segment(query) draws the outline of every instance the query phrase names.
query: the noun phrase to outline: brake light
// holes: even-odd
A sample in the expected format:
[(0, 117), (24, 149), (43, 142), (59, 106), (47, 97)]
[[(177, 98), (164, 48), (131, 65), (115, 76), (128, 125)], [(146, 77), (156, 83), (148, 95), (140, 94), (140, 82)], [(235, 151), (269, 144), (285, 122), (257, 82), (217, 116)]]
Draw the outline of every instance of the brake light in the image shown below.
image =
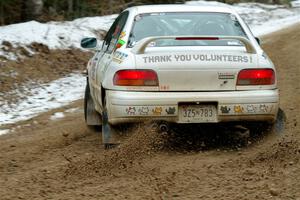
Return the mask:
[(123, 86), (158, 86), (158, 78), (156, 72), (152, 70), (121, 70), (117, 72), (116, 72), (114, 76), (113, 81), (114, 85)]
[(179, 37), (175, 38), (175, 40), (219, 40), (219, 38), (217, 37)]
[(275, 74), (273, 69), (244, 69), (239, 72), (237, 81), (237, 85), (271, 85), (275, 83)]

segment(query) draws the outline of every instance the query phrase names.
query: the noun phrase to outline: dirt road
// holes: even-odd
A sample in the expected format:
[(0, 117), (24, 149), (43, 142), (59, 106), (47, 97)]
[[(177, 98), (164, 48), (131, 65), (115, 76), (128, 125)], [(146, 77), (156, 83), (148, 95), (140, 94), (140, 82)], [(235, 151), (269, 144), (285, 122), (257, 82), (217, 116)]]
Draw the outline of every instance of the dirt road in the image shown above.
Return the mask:
[(89, 129), (85, 126), (81, 109), (74, 113), (68, 113), (65, 118), (52, 121), (48, 117), (53, 113), (82, 105), (81, 101), (76, 102), (72, 105), (43, 114), (31, 120), (14, 125), (16, 130), (14, 134), (0, 136), (0, 199), (174, 199), (231, 199), (269, 199), (300, 200), (300, 109), (299, 105), (300, 97), (300, 63), (299, 59), (300, 51), (300, 25), (298, 25), (263, 38), (263, 47), (274, 62), (277, 67), (281, 100), (280, 105), (286, 115), (285, 130), (275, 133), (252, 136), (244, 147), (223, 129), (214, 127), (189, 127), (179, 135), (161, 135), (152, 130), (149, 125), (129, 127), (127, 132), (133, 134), (117, 149), (105, 151), (101, 148), (100, 134), (96, 131)]

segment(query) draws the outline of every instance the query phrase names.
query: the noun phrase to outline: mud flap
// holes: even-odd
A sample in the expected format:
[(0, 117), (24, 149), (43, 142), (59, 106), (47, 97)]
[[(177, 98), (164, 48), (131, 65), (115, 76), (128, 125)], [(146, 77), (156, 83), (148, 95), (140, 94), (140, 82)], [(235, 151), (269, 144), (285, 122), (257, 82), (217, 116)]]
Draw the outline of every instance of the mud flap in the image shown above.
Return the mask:
[(105, 149), (109, 149), (117, 146), (121, 143), (120, 142), (118, 139), (117, 134), (118, 136), (117, 132), (114, 127), (110, 124), (109, 125), (108, 119), (107, 112), (103, 112), (102, 117), (102, 142), (104, 146)]
[(90, 98), (87, 99), (86, 117), (86, 121), (87, 125), (101, 125), (102, 123), (101, 115), (95, 110), (95, 108), (93, 100)]
[(278, 135), (282, 135), (284, 132), (286, 120), (287, 119), (285, 114), (283, 110), (280, 107), (277, 114), (277, 117), (273, 128), (275, 133), (276, 134)]
[(102, 124), (102, 120), (101, 116), (95, 109), (95, 105), (92, 98), (91, 97), (90, 92), (90, 88), (89, 90), (88, 84), (87, 84), (85, 92), (84, 104), (85, 120), (87, 125), (92, 126), (100, 126)]

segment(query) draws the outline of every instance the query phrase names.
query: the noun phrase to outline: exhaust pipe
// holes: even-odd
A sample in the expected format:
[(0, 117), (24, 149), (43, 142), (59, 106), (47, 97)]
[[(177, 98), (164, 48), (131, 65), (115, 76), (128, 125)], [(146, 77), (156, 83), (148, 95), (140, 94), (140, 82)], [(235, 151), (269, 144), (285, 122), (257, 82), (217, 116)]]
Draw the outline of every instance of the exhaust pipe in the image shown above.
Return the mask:
[(166, 123), (161, 123), (159, 126), (159, 130), (162, 132), (168, 132), (169, 130), (169, 125)]

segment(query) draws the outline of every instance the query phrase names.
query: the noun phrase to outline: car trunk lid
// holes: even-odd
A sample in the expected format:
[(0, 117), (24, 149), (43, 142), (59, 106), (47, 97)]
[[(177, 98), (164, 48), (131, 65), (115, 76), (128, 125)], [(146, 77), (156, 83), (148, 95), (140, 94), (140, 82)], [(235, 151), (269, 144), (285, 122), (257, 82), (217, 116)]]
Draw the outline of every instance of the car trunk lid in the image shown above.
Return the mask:
[(135, 55), (136, 61), (136, 69), (151, 69), (157, 71), (159, 82), (159, 91), (217, 91), (236, 90), (236, 79), (239, 71), (246, 68), (258, 68), (257, 55), (236, 50), (229, 50), (228, 47), (222, 49), (221, 47), (217, 50), (196, 49), (187, 51), (182, 49), (184, 47), (176, 48), (174, 47), (170, 48), (154, 48), (158, 50), (148, 51), (143, 54), (139, 54)]

